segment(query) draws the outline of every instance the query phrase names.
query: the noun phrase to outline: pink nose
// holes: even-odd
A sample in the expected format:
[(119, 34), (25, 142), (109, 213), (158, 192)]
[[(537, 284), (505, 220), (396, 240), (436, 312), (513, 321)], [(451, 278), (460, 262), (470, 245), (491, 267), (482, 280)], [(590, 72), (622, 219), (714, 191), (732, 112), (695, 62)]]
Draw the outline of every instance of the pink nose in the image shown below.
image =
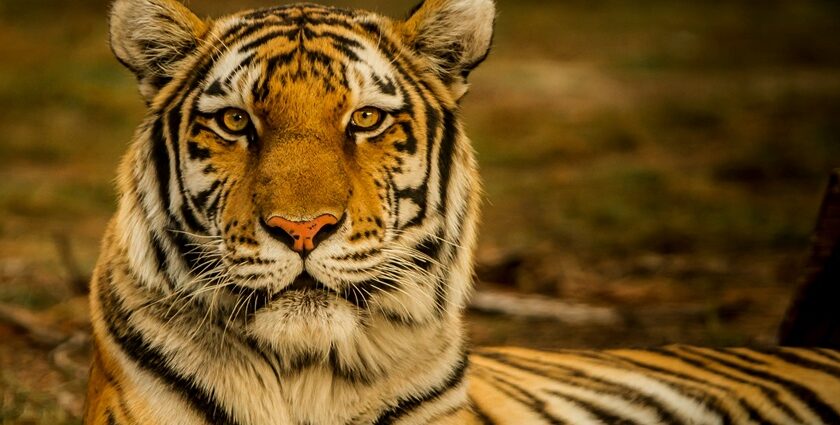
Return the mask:
[(335, 225), (339, 220), (334, 216), (330, 214), (324, 214), (312, 220), (299, 222), (291, 221), (279, 216), (273, 216), (266, 221), (267, 226), (283, 229), (293, 240), (292, 249), (298, 252), (310, 251), (314, 249), (317, 244), (314, 237), (327, 225)]

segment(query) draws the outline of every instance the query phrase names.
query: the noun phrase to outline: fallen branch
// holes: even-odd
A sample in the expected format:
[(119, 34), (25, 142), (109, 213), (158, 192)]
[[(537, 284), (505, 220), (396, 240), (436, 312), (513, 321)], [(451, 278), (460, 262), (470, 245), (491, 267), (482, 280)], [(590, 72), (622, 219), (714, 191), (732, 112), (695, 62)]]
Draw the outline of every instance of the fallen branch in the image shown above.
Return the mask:
[(9, 324), (26, 332), (28, 337), (34, 342), (40, 345), (50, 347), (54, 347), (65, 341), (69, 336), (44, 324), (38, 315), (24, 308), (17, 306), (8, 304), (0, 303), (0, 322), (4, 322)]
[(50, 352), (50, 358), (54, 366), (66, 374), (78, 379), (83, 379), (88, 374), (88, 365), (85, 363), (79, 363), (70, 356), (88, 346), (91, 337), (87, 331), (76, 331), (75, 333), (60, 344)]
[(621, 318), (617, 311), (611, 308), (569, 303), (546, 297), (530, 295), (522, 295), (499, 292), (487, 292), (483, 291), (473, 294), (470, 310), (488, 313), (522, 317), (550, 319), (565, 323), (576, 325), (586, 325), (590, 324), (605, 325), (611, 325), (621, 322)]

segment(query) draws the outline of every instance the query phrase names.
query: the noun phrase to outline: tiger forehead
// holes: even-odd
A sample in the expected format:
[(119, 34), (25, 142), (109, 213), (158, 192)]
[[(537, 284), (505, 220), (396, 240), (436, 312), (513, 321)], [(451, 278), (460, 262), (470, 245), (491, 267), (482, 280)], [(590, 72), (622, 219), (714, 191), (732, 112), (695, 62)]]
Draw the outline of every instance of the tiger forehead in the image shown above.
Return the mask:
[(284, 109), (297, 109), (330, 105), (331, 110), (338, 111), (362, 103), (387, 108), (399, 107), (401, 103), (387, 55), (380, 51), (380, 43), (361, 27), (372, 19), (383, 19), (366, 12), (357, 12), (313, 5), (296, 5), (246, 12), (232, 18), (238, 29), (236, 38), (225, 44), (225, 53), (220, 57), (207, 81), (204, 96), (221, 98), (201, 101), (208, 106), (201, 109), (212, 110), (226, 100), (232, 100), (231, 104), (271, 109), (276, 112), (278, 105)]
[(347, 9), (331, 6), (309, 3), (297, 3), (295, 4), (283, 5), (240, 12), (237, 16), (244, 19), (255, 20), (284, 20), (307, 19), (311, 21), (319, 20), (333, 22), (336, 20), (345, 20), (367, 15), (371, 13), (364, 11)]

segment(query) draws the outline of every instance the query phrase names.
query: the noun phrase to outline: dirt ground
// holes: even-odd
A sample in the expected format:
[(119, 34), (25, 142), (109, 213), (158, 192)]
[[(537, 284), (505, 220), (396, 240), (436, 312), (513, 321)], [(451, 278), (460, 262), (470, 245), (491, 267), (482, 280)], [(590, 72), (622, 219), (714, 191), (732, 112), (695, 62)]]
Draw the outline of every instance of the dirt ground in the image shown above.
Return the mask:
[[(795, 288), (828, 172), (840, 164), (840, 29), (839, 4), (825, 1), (717, 2), (515, 1), (499, 0), (498, 30), (493, 55), (472, 77), (473, 88), (463, 105), (463, 116), (479, 156), (487, 190), (479, 251), (479, 290), (542, 295), (576, 306), (611, 309), (618, 319), (607, 324), (585, 324), (470, 311), (468, 327), (474, 345), (511, 344), (545, 348), (647, 346), (676, 342), (716, 346), (773, 344), (778, 324)], [(116, 164), (144, 110), (131, 77), (111, 56), (107, 46), (106, 1), (4, 0), (0, 5), (0, 96), (5, 106), (0, 123), (0, 304), (33, 313), (35, 322), (70, 339), (59, 344), (47, 337), (33, 339), (16, 327), (0, 322), (0, 424), (78, 424), (82, 401), (87, 358), (85, 301), (73, 293), (72, 280), (88, 274), (97, 256), (99, 237), (114, 207), (113, 175)], [(205, 16), (268, 3), (264, 1), (191, 0), (188, 4)], [(401, 17), (411, 2), (344, 0), (335, 4), (366, 7)]]

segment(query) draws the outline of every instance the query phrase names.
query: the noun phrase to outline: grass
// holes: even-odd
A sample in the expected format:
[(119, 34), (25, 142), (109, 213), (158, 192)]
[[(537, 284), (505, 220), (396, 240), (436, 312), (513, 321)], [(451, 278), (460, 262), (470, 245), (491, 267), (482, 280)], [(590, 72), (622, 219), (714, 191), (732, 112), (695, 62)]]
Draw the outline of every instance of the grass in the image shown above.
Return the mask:
[(57, 402), (54, 395), (48, 392), (33, 390), (24, 390), (21, 384), (12, 377), (0, 374), (0, 425), (32, 425), (39, 424), (62, 425), (72, 425), (81, 424), (80, 420), (69, 413)]

